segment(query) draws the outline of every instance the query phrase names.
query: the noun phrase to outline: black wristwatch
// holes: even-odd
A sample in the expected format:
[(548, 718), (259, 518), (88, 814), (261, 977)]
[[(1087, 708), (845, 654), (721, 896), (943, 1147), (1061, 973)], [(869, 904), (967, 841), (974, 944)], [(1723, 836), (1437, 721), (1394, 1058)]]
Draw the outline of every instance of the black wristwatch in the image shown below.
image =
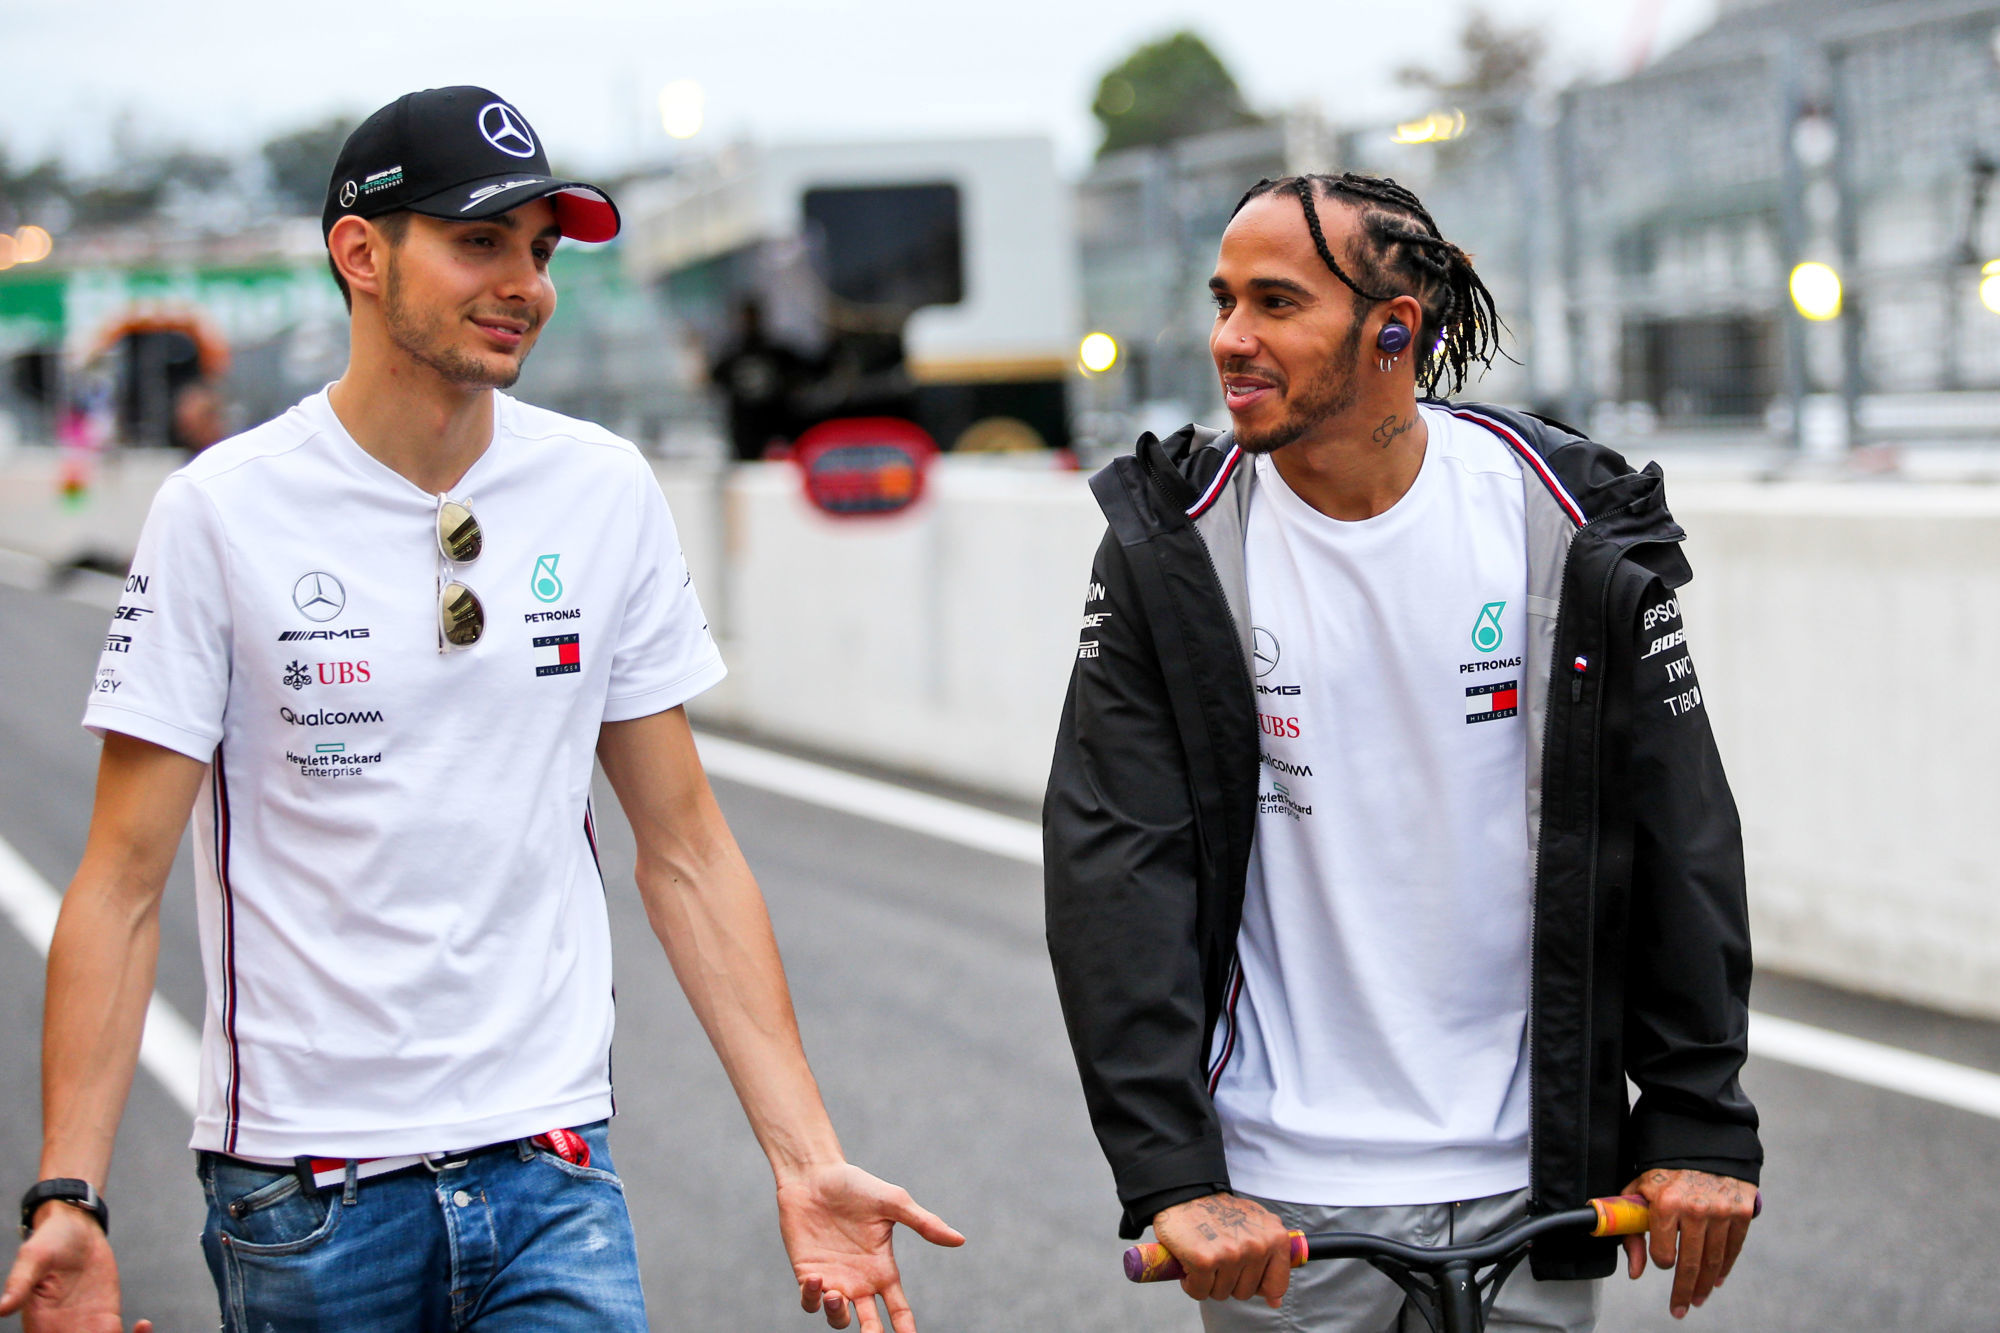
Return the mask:
[(32, 1233), (34, 1216), (43, 1203), (60, 1200), (92, 1215), (108, 1237), (108, 1207), (104, 1199), (88, 1181), (71, 1178), (44, 1179), (32, 1186), (24, 1195), (21, 1202), (21, 1233), (24, 1238)]

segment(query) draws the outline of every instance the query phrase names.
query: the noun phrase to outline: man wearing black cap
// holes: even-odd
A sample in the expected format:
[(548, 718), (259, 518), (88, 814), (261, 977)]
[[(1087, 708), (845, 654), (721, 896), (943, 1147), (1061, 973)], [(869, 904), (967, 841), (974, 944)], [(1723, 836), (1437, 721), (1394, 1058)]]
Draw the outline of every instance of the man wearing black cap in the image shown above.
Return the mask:
[(505, 397), (556, 302), (547, 267), (558, 239), (610, 240), (620, 221), (603, 190), (555, 176), (520, 110), (481, 88), (412, 93), (367, 119), (341, 151), (322, 218), (331, 266), (351, 309), (351, 360), (341, 380), (275, 420), (209, 450), (163, 485), (149, 516), (83, 719), (105, 741), (90, 836), (50, 948), (44, 1051), (44, 1177), (22, 1201), (25, 1240), (0, 1302), (33, 1330), (118, 1328), (119, 1295), (101, 1188), (137, 1053), (158, 948), (158, 898), (191, 809), (208, 995), (194, 1138), (209, 1215), (202, 1239), (228, 1330), (645, 1329), (633, 1234), (609, 1151), (611, 948), (589, 796), (594, 759), (616, 790), (638, 840), (636, 881), (650, 918), (766, 1149), (803, 1309), (879, 1331), (878, 1295), (898, 1333), (915, 1331), (889, 1241), (898, 1221), (940, 1245), (963, 1239), (901, 1190), (846, 1164), (806, 1063), (762, 899), (707, 787), (681, 705), (723, 676), (658, 486), (635, 448), (600, 429)]

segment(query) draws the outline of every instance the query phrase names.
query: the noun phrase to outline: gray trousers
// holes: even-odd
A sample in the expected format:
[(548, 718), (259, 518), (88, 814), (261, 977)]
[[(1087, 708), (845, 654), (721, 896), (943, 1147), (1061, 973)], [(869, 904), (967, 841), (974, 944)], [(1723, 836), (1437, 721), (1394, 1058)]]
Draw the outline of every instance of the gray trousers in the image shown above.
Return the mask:
[[(1205, 1333), (1428, 1333), (1428, 1326), (1398, 1285), (1362, 1260), (1315, 1261), (1294, 1270), (1282, 1306), (1274, 1311), (1260, 1299), (1200, 1302)], [(1331, 1207), (1258, 1199), (1282, 1219), (1287, 1228), (1306, 1232), (1339, 1231), (1366, 1232), (1428, 1247), (1476, 1242), (1526, 1216), (1526, 1190), (1456, 1203), (1376, 1207)], [(1533, 1280), (1525, 1259), (1501, 1289), (1487, 1325), (1488, 1333), (1592, 1333), (1598, 1315), (1599, 1283), (1593, 1280), (1546, 1282)]]

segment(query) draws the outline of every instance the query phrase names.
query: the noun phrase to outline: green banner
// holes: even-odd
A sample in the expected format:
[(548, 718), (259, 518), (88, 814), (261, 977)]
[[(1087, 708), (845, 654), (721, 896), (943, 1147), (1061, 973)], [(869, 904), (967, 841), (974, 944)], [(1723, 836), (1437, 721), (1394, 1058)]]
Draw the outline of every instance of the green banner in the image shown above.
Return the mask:
[[(57, 270), (20, 266), (0, 274), (0, 345), (86, 343), (114, 322), (138, 313), (196, 313), (213, 325), (232, 346), (265, 342), (304, 322), (322, 320), (345, 325), (345, 310), (324, 262), (215, 268), (163, 267)], [(551, 269), (560, 294), (581, 312), (644, 300), (644, 294), (627, 284), (616, 250), (558, 250)]]
[(226, 268), (83, 269), (43, 272), (17, 270), (0, 275), (0, 333), (14, 341), (85, 342), (115, 322), (139, 313), (194, 313), (211, 323), (232, 345), (263, 342), (304, 321), (340, 313), (340, 299), (325, 268), (300, 264)]

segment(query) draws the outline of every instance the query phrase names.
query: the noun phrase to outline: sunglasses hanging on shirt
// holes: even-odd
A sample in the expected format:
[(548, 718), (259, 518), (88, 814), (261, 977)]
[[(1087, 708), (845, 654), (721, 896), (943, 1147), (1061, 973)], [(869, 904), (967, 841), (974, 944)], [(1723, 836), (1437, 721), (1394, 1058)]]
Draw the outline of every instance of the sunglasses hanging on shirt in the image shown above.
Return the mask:
[(440, 654), (474, 645), (482, 635), (486, 620), (482, 602), (473, 590), (454, 576), (451, 566), (475, 562), (483, 548), (483, 532), (469, 506), (439, 494), (436, 515), (436, 541), (441, 563), (438, 575), (438, 621)]

